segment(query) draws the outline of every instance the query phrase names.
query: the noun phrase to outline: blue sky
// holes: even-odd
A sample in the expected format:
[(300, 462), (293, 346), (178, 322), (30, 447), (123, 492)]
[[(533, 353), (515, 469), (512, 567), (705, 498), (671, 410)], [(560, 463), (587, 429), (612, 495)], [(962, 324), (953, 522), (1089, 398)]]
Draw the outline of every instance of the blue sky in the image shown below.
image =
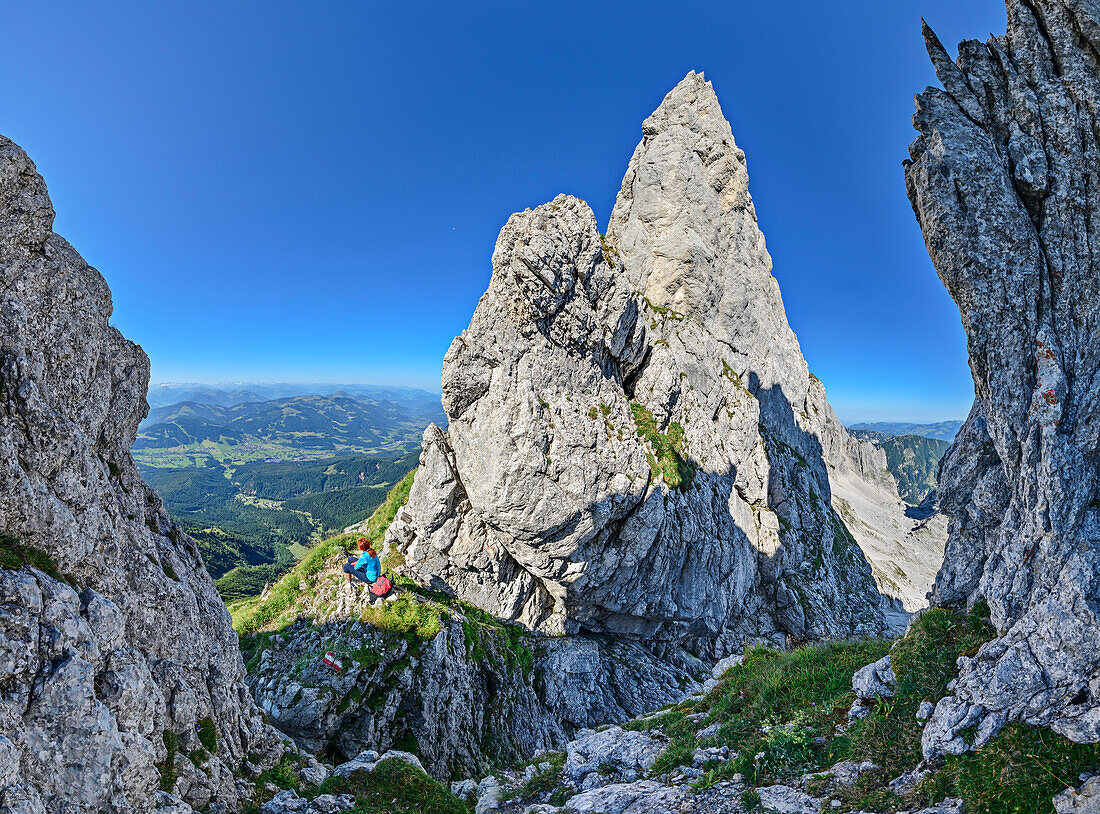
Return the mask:
[(934, 274), (904, 192), (901, 163), (911, 138), (912, 95), (934, 80), (919, 34), (922, 14), (947, 44), (1004, 30), (1004, 6), (997, 0), (877, 0), (865, 2), (558, 3), (50, 3), (8, 4), (0, 44), (5, 90), (0, 97), (0, 131), (27, 149), (46, 179), (58, 214), (55, 226), (108, 280), (115, 298), (114, 324), (147, 350), (156, 381), (354, 381), (411, 384), (438, 390), (441, 355), (467, 322), (489, 279), (491, 247), (509, 214), (568, 191), (589, 201), (604, 226), (643, 119), (690, 68), (706, 71), (749, 161), (750, 185), (793, 329), (842, 420), (964, 418), (973, 394), (958, 313)]

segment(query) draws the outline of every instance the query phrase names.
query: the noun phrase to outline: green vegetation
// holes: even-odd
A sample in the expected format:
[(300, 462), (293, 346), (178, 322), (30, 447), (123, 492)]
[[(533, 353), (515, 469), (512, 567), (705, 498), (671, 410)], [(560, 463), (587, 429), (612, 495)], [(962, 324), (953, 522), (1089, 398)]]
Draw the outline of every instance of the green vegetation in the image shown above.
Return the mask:
[[(725, 681), (699, 704), (704, 709), (688, 709), (683, 705), (646, 722), (633, 722), (628, 728), (647, 729), (660, 728), (673, 738), (669, 749), (654, 766), (651, 773), (657, 777), (690, 758), (695, 746), (696, 724), (686, 717), (692, 711), (709, 711), (707, 723), (721, 723), (714, 745), (728, 745), (742, 755), (709, 776), (711, 784), (738, 771), (752, 782), (791, 777), (836, 762), (828, 747), (814, 744), (813, 738), (831, 733), (834, 726), (842, 721), (852, 700), (851, 677), (856, 670), (886, 654), (890, 643), (880, 640), (858, 640), (803, 647), (786, 653), (759, 646), (747, 648), (744, 662), (728, 671)], [(754, 760), (758, 753), (764, 753), (760, 761)]]
[(936, 478), (939, 461), (951, 444), (947, 441), (915, 435), (901, 435), (891, 436), (867, 430), (852, 430), (853, 435), (871, 441), (886, 452), (887, 468), (897, 481), (900, 496), (911, 505), (919, 504), (936, 486)]
[(215, 724), (211, 717), (205, 717), (199, 723), (197, 732), (197, 736), (200, 742), (205, 749), (212, 754), (216, 753), (216, 749), (218, 736)]
[(540, 756), (537, 760), (530, 761), (528, 765), (542, 766), (548, 764), (545, 768), (538, 769), (534, 775), (519, 786), (507, 793), (506, 799), (530, 799), (546, 793), (559, 790), (561, 781), (560, 775), (566, 761), (566, 752), (555, 752)]
[(471, 808), (442, 784), (403, 760), (391, 758), (379, 762), (370, 773), (360, 770), (352, 773), (349, 777), (331, 776), (318, 786), (309, 786), (303, 782), (299, 774), (299, 768), (293, 758), (287, 757), (275, 767), (264, 772), (255, 782), (257, 795), (252, 807), (244, 810), (244, 814), (257, 814), (260, 804), (274, 795), (264, 789), (266, 783), (282, 789), (295, 789), (303, 798), (312, 799), (321, 794), (350, 794), (357, 801), (353, 812), (381, 812), (385, 814), (470, 814)]
[(181, 522), (186, 532), (195, 538), (208, 569), (215, 579), (237, 565), (250, 565), (293, 560), (290, 550), (291, 545), (310, 541), (318, 530), (309, 518), (297, 513), (243, 502), (238, 498), (239, 492), (219, 463), (210, 467), (170, 469), (142, 469), (142, 475), (164, 500), (173, 518)]
[(653, 478), (663, 474), (665, 482), (670, 488), (686, 490), (691, 488), (697, 466), (683, 455), (683, 443), (684, 431), (682, 426), (675, 422), (671, 423), (666, 433), (661, 433), (658, 429), (652, 412), (640, 403), (634, 402), (630, 405), (638, 435), (646, 441), (650, 448), (646, 453)]
[(438, 404), (425, 400), (409, 404), (353, 398), (341, 393), (328, 396), (302, 396), (224, 407), (187, 401), (154, 410), (143, 424), (133, 451), (144, 479), (160, 494), (173, 518), (195, 539), (208, 570), (216, 579), (235, 572), (219, 586), (228, 602), (258, 590), (288, 569), (307, 547), (370, 516), (385, 498), (388, 489), (416, 465), (423, 430), (429, 421), (446, 421)]
[(601, 233), (599, 237), (603, 256), (608, 265), (613, 269), (617, 267), (615, 260), (620, 258), (619, 252), (611, 245), (608, 242), (605, 235)]
[(682, 321), (686, 316), (670, 308), (656, 305), (642, 292), (637, 292), (644, 302), (647, 308), (660, 316), (678, 321)]
[(0, 568), (14, 570), (27, 566), (36, 568), (56, 580), (66, 582), (75, 586), (75, 580), (61, 573), (51, 556), (44, 551), (23, 543), (12, 537), (0, 534)]
[(178, 736), (170, 730), (163, 730), (162, 739), (167, 753), (165, 761), (155, 765), (160, 775), (160, 790), (170, 793), (174, 787), (177, 776), (174, 764), (175, 758), (178, 753)]
[(312, 461), (286, 461), (251, 463), (237, 467), (232, 474), (232, 481), (245, 493), (273, 500), (284, 500), (301, 496), (362, 486), (387, 486), (399, 481), (407, 472), (416, 467), (419, 455), (418, 451), (396, 456), (347, 455)]
[(425, 641), (433, 639), (441, 630), (441, 620), (439, 608), (431, 603), (418, 601), (412, 598), (406, 593), (402, 593), (395, 601), (368, 608), (364, 612), (362, 620), (379, 629), (414, 642), (418, 640)]
[(366, 519), (383, 502), (388, 490), (384, 485), (375, 487), (355, 487), (288, 499), (283, 502), (283, 508), (287, 510), (306, 513), (321, 524), (326, 531), (334, 531), (342, 529)]
[[(753, 785), (790, 781), (806, 773), (821, 772), (840, 760), (872, 761), (882, 768), (862, 774), (855, 786), (839, 788), (830, 795), (841, 804), (837, 811), (890, 811), (923, 808), (948, 796), (961, 797), (969, 814), (1051, 814), (1051, 795), (1078, 782), (1080, 772), (1100, 773), (1100, 745), (1077, 745), (1046, 729), (1013, 724), (980, 749), (948, 758), (904, 798), (890, 789), (886, 783), (922, 762), (920, 743), (922, 724), (915, 717), (921, 701), (935, 701), (945, 695), (960, 655), (972, 655), (994, 635), (985, 605), (979, 603), (968, 614), (941, 608), (928, 611), (915, 621), (908, 635), (894, 644), (878, 640), (832, 642), (781, 653), (759, 645), (747, 648), (743, 664), (733, 667), (709, 696), (681, 704), (650, 720), (629, 722), (626, 729), (660, 729), (672, 740), (668, 750), (652, 767), (651, 774), (660, 778), (691, 759), (699, 730), (717, 722), (719, 729), (706, 743), (740, 753), (734, 761), (708, 763), (697, 785), (704, 788), (740, 772)], [(850, 679), (856, 670), (889, 652), (897, 679), (896, 696), (873, 705), (867, 717), (847, 727), (847, 711), (854, 700)], [(819, 787), (824, 789), (828, 775), (822, 775)], [(696, 722), (689, 715), (706, 713)], [(744, 800), (750, 808), (759, 801)]]
[(216, 580), (215, 584), (224, 601), (228, 603), (258, 595), (266, 585), (273, 583), (290, 568), (290, 564), (281, 562), (249, 566), (237, 566)]

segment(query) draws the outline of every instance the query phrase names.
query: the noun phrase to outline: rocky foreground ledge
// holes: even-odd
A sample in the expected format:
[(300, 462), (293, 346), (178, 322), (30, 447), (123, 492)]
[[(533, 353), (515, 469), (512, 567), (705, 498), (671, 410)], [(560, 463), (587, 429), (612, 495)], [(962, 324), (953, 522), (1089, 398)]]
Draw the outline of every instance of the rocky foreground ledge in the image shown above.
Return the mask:
[(926, 761), (921, 752), (921, 734), (937, 699), (956, 676), (956, 656), (976, 649), (996, 635), (980, 605), (968, 613), (938, 609), (922, 615), (902, 640), (856, 640), (809, 646), (785, 653), (757, 645), (716, 665), (706, 683), (684, 699), (661, 710), (616, 724), (582, 729), (555, 749), (539, 749), (531, 759), (496, 762), (490, 772), (433, 781), (419, 759), (404, 751), (363, 750), (353, 760), (327, 766), (305, 756), (288, 756), (276, 771), (266, 770), (256, 781), (260, 814), (324, 814), (382, 801), (386, 811), (426, 814), (712, 814), (760, 811), (805, 814), (825, 812), (902, 812), (926, 814), (975, 814), (1014, 811), (1094, 812), (1100, 795), (1100, 748), (1078, 745), (1043, 728), (1010, 725), (978, 752)]

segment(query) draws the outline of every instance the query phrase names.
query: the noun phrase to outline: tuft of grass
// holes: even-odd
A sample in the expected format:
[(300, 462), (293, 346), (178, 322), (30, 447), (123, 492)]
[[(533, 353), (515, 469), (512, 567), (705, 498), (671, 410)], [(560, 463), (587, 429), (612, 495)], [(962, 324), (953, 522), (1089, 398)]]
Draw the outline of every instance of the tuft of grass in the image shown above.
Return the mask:
[(299, 772), (298, 760), (292, 753), (286, 752), (277, 763), (263, 770), (254, 783), (258, 790), (263, 788), (267, 783), (284, 790), (292, 789), (298, 791), (302, 789), (303, 785)]
[(400, 636), (411, 642), (432, 640), (441, 630), (441, 616), (440, 609), (431, 603), (417, 601), (406, 594), (401, 594), (396, 600), (365, 609), (361, 620), (381, 630)]
[(201, 744), (210, 754), (216, 754), (218, 735), (215, 723), (212, 718), (208, 716), (202, 719), (199, 723), (197, 729), (197, 736)]
[(616, 268), (616, 264), (614, 258), (619, 258), (619, 252), (607, 241), (605, 236), (601, 233), (599, 237), (603, 256), (610, 268)]
[(32, 546), (22, 543), (14, 537), (0, 535), (0, 568), (15, 570), (27, 566), (34, 567), (56, 580), (68, 583), (75, 587), (77, 583), (73, 579), (61, 573), (51, 556), (46, 552)]
[(921, 743), (921, 726), (914, 717), (921, 701), (936, 702), (947, 693), (947, 685), (956, 676), (956, 659), (965, 652), (973, 652), (996, 634), (988, 621), (988, 607), (979, 602), (969, 614), (960, 614), (945, 608), (929, 609), (917, 619), (907, 636), (897, 642), (891, 653), (891, 663), (897, 679), (896, 695), (889, 702), (878, 705), (872, 714), (856, 725), (852, 731), (851, 752), (854, 757), (871, 760), (895, 777), (922, 761)]
[(963, 798), (967, 814), (1053, 814), (1052, 796), (1068, 787), (1077, 785), (1082, 772), (1097, 773), (1100, 769), (1100, 744), (1077, 744), (1048, 729), (1012, 723), (981, 749), (958, 756), (948, 757), (938, 777), (927, 778), (917, 790), (917, 802), (937, 795), (942, 800), (942, 791)]
[(356, 811), (383, 811), (389, 814), (470, 814), (467, 804), (438, 782), (403, 760), (391, 758), (379, 762), (370, 773), (360, 769), (346, 778), (332, 776), (314, 789), (306, 792), (305, 796), (313, 797), (319, 794), (352, 794), (356, 800)]
[(174, 764), (175, 758), (178, 753), (179, 744), (177, 735), (169, 730), (164, 730), (162, 734), (162, 740), (167, 752), (165, 761), (155, 765), (160, 775), (160, 790), (171, 793), (175, 785), (177, 775)]
[(566, 755), (563, 751), (542, 756), (528, 765), (541, 765), (545, 763), (550, 763), (547, 767), (536, 772), (533, 776), (518, 787), (508, 792), (507, 799), (529, 799), (550, 792), (558, 791), (561, 786), (561, 773), (566, 760)]
[(667, 432), (661, 433), (658, 428), (652, 412), (637, 401), (630, 404), (637, 434), (647, 442), (652, 451), (647, 450), (646, 455), (653, 476), (663, 475), (666, 484), (671, 488), (685, 491), (691, 488), (697, 466), (683, 455), (684, 430), (680, 424), (674, 422), (669, 425)]

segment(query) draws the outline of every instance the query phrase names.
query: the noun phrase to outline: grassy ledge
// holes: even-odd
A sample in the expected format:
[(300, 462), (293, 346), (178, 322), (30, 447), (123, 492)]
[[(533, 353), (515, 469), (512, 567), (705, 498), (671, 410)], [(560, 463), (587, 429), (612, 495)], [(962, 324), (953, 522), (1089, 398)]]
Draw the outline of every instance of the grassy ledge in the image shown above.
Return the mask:
[[(679, 765), (690, 765), (700, 730), (717, 723), (718, 731), (704, 742), (709, 746), (726, 746), (738, 756), (727, 763), (709, 762), (696, 785), (702, 789), (739, 774), (753, 786), (793, 782), (807, 774), (821, 773), (813, 780), (823, 792), (829, 785), (828, 768), (840, 760), (871, 761), (880, 768), (864, 773), (853, 787), (841, 787), (830, 794), (839, 805), (828, 810), (883, 812), (927, 807), (949, 795), (964, 799), (966, 814), (1052, 814), (1051, 796), (1078, 783), (1081, 772), (1100, 773), (1100, 744), (1075, 744), (1048, 729), (1013, 723), (983, 748), (938, 762), (921, 782), (901, 795), (890, 789), (887, 782), (917, 767), (922, 761), (920, 742), (923, 724), (915, 718), (920, 702), (941, 699), (956, 674), (956, 658), (972, 654), (994, 635), (985, 606), (980, 602), (970, 613), (934, 608), (916, 619), (908, 635), (892, 644), (878, 640), (832, 642), (781, 652), (758, 646), (748, 648), (744, 662), (730, 670), (708, 696), (676, 706), (655, 718), (627, 723), (626, 729), (662, 731), (671, 744), (651, 770), (651, 777), (668, 778)], [(865, 719), (849, 724), (846, 713), (854, 700), (850, 682), (854, 671), (889, 652), (897, 679), (896, 696), (878, 701)]]
[(293, 789), (303, 798), (312, 799), (322, 794), (348, 794), (355, 798), (355, 812), (383, 812), (387, 814), (470, 814), (471, 808), (440, 783), (403, 760), (392, 758), (380, 761), (370, 773), (363, 770), (355, 771), (348, 777), (331, 776), (318, 786), (311, 786), (300, 778), (300, 766), (295, 756), (288, 754), (275, 766), (264, 771), (255, 782), (256, 795), (252, 805), (242, 810), (243, 814), (257, 814), (261, 804), (274, 796), (266, 787), (268, 783), (280, 789)]
[(25, 544), (10, 536), (0, 535), (0, 568), (11, 570), (17, 570), (30, 565), (54, 579), (68, 584), (75, 588), (79, 589), (79, 583), (71, 576), (61, 573), (51, 556), (44, 551)]
[(667, 432), (661, 433), (658, 429), (652, 412), (639, 402), (632, 402), (630, 406), (638, 436), (644, 439), (651, 449), (646, 451), (647, 459), (653, 476), (663, 475), (666, 484), (671, 488), (685, 491), (691, 488), (696, 469), (696, 465), (683, 455), (684, 428), (678, 423), (674, 422), (669, 425)]

